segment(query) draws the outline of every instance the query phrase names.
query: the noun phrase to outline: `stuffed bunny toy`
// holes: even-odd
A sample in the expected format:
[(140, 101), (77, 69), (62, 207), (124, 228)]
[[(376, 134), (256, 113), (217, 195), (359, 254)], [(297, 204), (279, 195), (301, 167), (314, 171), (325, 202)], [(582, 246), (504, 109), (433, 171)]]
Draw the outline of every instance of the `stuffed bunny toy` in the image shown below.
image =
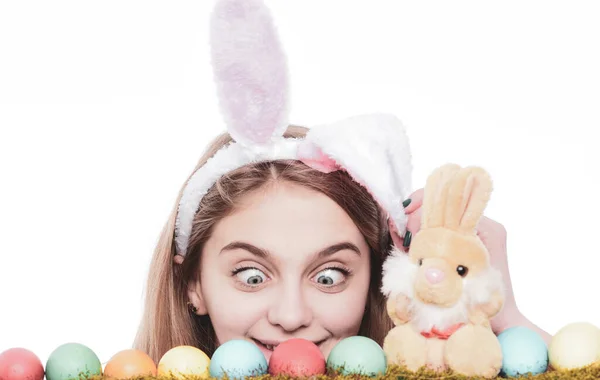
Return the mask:
[(387, 298), (387, 311), (395, 326), (385, 338), (383, 348), (390, 363), (397, 364), (414, 371), (424, 367), (441, 371), (449, 369), (459, 374), (492, 378), (498, 375), (502, 366), (502, 352), (500, 344), (490, 325), (490, 319), (499, 313), (504, 303), (505, 292), (500, 272), (491, 267), (489, 253), (477, 233), (476, 227), (489, 200), (492, 189), (492, 182), (487, 172), (479, 167), (461, 167), (455, 164), (446, 164), (436, 169), (428, 178), (424, 189), (421, 228), (414, 236), (408, 254), (395, 247), (384, 263), (383, 270), (382, 292)]

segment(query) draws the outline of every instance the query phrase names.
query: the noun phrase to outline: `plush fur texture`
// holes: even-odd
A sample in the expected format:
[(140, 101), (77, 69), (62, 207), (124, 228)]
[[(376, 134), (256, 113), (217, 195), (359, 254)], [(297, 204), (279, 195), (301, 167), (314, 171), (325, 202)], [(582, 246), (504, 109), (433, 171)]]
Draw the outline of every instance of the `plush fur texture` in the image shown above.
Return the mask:
[(275, 27), (268, 9), (261, 0), (221, 0), (216, 3), (212, 16), (210, 27), (212, 62), (221, 110), (229, 131), (236, 142), (251, 147), (266, 145), (283, 134), (288, 125), (289, 108), (288, 83), (288, 71), (285, 55), (279, 40)]
[(201, 199), (215, 182), (223, 175), (237, 168), (252, 162), (282, 159), (297, 159), (316, 169), (326, 173), (336, 170), (345, 170), (356, 181), (367, 189), (401, 232), (405, 229), (407, 218), (401, 203), (409, 196), (412, 170), (409, 143), (403, 126), (395, 116), (387, 114), (365, 114), (344, 119), (333, 123), (312, 128), (304, 139), (275, 139), (268, 145), (253, 149), (234, 143), (221, 150), (194, 173), (186, 185), (179, 203), (179, 209), (176, 221), (176, 242), (178, 254), (185, 257), (194, 216)]
[(288, 125), (289, 95), (286, 59), (268, 10), (261, 0), (217, 0), (211, 19), (211, 41), (212, 61), (220, 107), (233, 143), (223, 148), (193, 174), (183, 190), (175, 225), (175, 239), (178, 256), (176, 262), (186, 255), (194, 217), (202, 198), (220, 177), (235, 169), (254, 162), (284, 159), (295, 159), (326, 173), (336, 170), (345, 170), (359, 183), (369, 190), (384, 211), (388, 213), (392, 225), (402, 234), (405, 228), (406, 218), (402, 203), (409, 195), (411, 176), (411, 161), (409, 143), (403, 126), (395, 116), (384, 114), (359, 115), (326, 125), (311, 128), (305, 139), (284, 139), (283, 135)]
[(307, 137), (300, 157), (305, 163), (321, 170), (331, 171), (340, 168), (347, 170), (354, 180), (366, 187), (374, 198), (386, 212), (400, 234), (404, 234), (407, 218), (402, 203), (411, 193), (412, 159), (406, 129), (398, 118), (389, 114), (365, 114), (349, 117), (327, 125), (313, 127)]
[(500, 272), (490, 266), (489, 253), (477, 235), (476, 227), (488, 202), (492, 188), (491, 178), (483, 169), (476, 167), (461, 168), (453, 163), (438, 167), (429, 177), (425, 187), (421, 228), (414, 237), (408, 254), (395, 248), (383, 265), (382, 293), (388, 298), (387, 309), (396, 326), (385, 339), (384, 348), (390, 362), (416, 370), (424, 366), (441, 371), (449, 368), (455, 372), (470, 376), (494, 377), (499, 373), (502, 363), (502, 356), (499, 342), (491, 329), (489, 320), (501, 310), (504, 300), (504, 286)]
[(186, 256), (194, 216), (203, 197), (218, 180), (223, 175), (247, 164), (263, 160), (296, 159), (299, 139), (280, 139), (269, 148), (259, 152), (245, 149), (242, 145), (233, 143), (220, 150), (192, 175), (185, 187), (179, 203), (175, 227), (175, 238), (177, 253), (182, 257)]

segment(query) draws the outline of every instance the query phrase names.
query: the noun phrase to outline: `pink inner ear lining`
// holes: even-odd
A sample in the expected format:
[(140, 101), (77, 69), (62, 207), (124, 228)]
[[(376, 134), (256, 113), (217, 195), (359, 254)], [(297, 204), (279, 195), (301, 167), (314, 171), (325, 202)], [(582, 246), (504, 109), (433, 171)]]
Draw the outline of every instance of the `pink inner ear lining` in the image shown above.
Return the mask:
[(324, 173), (328, 173), (333, 172), (338, 170), (339, 168), (335, 165), (328, 164), (318, 160), (302, 159), (301, 160), (301, 161), (312, 168)]
[[(342, 170), (348, 172), (354, 181), (364, 187), (380, 206), (381, 204), (380, 199), (374, 194), (364, 181), (354, 175), (346, 169), (335, 160), (324, 153), (320, 147), (311, 142), (305, 140), (300, 143), (297, 149), (297, 158), (308, 166), (316, 170), (326, 173)], [(393, 220), (390, 217), (388, 222), (391, 228), (398, 234), (398, 230)]]
[(320, 148), (313, 144), (306, 142), (304, 142), (299, 145), (298, 150), (298, 159), (307, 165), (315, 169), (325, 173), (329, 173), (340, 169), (340, 165), (336, 161), (325, 154), (323, 152)]
[(211, 15), (210, 32), (211, 59), (218, 96), (220, 109), (228, 129), (235, 141), (244, 145), (264, 145), (269, 143), (271, 138), (282, 136), (288, 124), (289, 102), (288, 95), (289, 87), (287, 60), (270, 10), (262, 0), (219, 0), (215, 6)]

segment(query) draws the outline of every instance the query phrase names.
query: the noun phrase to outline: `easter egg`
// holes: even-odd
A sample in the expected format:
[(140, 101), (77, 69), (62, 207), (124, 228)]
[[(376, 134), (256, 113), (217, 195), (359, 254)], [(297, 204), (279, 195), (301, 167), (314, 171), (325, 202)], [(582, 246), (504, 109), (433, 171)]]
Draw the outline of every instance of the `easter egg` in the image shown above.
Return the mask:
[(560, 329), (553, 337), (549, 346), (549, 361), (552, 368), (557, 369), (574, 369), (583, 367), (600, 361), (600, 329), (591, 323), (583, 322), (575, 322), (567, 325)]
[(39, 358), (32, 352), (23, 348), (12, 348), (5, 351), (0, 354), (0, 380), (43, 380), (44, 376), (44, 368)]
[(128, 349), (119, 352), (112, 356), (104, 368), (104, 376), (117, 379), (125, 379), (133, 377), (150, 376), (155, 376), (157, 373), (157, 367), (153, 360), (143, 351), (134, 349)]
[(209, 372), (210, 358), (201, 350), (192, 346), (178, 346), (169, 350), (163, 355), (158, 364), (157, 370), (158, 376), (172, 376), (179, 379), (185, 378), (186, 376), (197, 376), (203, 378), (209, 378)]
[(385, 373), (387, 368), (387, 360), (383, 349), (373, 340), (369, 338), (361, 336), (355, 336), (346, 338), (337, 343), (331, 351), (327, 359), (327, 367), (332, 370), (337, 371), (344, 375), (348, 375), (359, 374), (365, 376), (375, 376)]
[(46, 364), (46, 380), (58, 380), (77, 379), (80, 377), (88, 377), (102, 374), (102, 365), (97, 355), (89, 348), (83, 344), (75, 343), (67, 343), (58, 347), (50, 354)]
[(311, 341), (303, 339), (291, 339), (279, 344), (274, 350), (269, 361), (269, 374), (274, 376), (279, 375), (287, 375), (295, 377), (305, 377), (322, 374), (326, 373), (326, 361), (319, 347)]
[(502, 374), (514, 377), (529, 374), (536, 375), (546, 372), (548, 365), (548, 350), (545, 342), (541, 336), (536, 332), (528, 328), (520, 326), (516, 326), (505, 330), (497, 336), (502, 350)]
[(215, 351), (211, 359), (209, 371), (212, 377), (219, 378), (226, 375), (230, 378), (241, 378), (266, 374), (268, 366), (265, 356), (259, 348), (252, 342), (245, 340), (230, 340), (219, 346)]

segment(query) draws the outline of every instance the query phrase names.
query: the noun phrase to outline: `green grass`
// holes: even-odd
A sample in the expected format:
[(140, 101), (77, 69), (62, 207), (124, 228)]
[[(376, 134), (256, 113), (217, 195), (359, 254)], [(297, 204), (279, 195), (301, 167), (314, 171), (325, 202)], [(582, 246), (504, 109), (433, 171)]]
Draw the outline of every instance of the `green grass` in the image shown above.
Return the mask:
[[(438, 373), (425, 369), (415, 372), (408, 371), (398, 366), (389, 366), (387, 370), (386, 374), (376, 377), (369, 377), (356, 375), (348, 376), (344, 376), (337, 374), (321, 375), (311, 377), (311, 380), (370, 380), (374, 379), (385, 380), (434, 380), (438, 379), (457, 380), (480, 380), (485, 379), (480, 377), (468, 377), (447, 371)], [(596, 380), (600, 379), (600, 364), (596, 364), (581, 369), (573, 370), (554, 370), (550, 369), (545, 373), (537, 375), (524, 375), (519, 377), (519, 379), (541, 380), (564, 380), (568, 379), (585, 380)], [(253, 377), (254, 380), (292, 380), (293, 378), (289, 376), (276, 376), (265, 375)], [(175, 376), (148, 376), (146, 377), (139, 377), (131, 380), (175, 380)], [(101, 376), (91, 377), (90, 380), (109, 380)], [(185, 379), (194, 380), (199, 380), (201, 377), (193, 376), (186, 376)], [(506, 379), (503, 377), (497, 377), (497, 379)]]

